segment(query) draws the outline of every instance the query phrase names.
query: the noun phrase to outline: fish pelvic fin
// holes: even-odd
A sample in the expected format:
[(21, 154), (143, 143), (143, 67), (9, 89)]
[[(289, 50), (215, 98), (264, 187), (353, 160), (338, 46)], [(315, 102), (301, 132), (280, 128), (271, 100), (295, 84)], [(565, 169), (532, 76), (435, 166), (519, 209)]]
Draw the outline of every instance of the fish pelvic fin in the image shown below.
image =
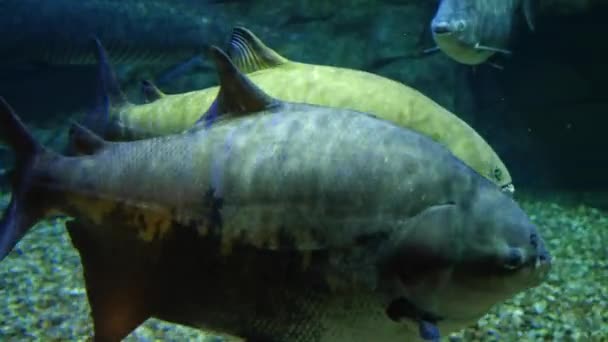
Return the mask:
[(161, 91), (152, 81), (148, 80), (142, 80), (140, 85), (141, 87), (141, 92), (146, 103), (151, 103), (167, 95)]
[(256, 36), (249, 30), (241, 26), (237, 26), (233, 30), (227, 51), (235, 66), (243, 73), (250, 73), (261, 70), (276, 67), (289, 61), (267, 46)]
[(214, 62), (219, 80), (219, 91), (216, 98), (208, 110), (197, 122), (195, 127), (199, 127), (201, 123), (207, 126), (216, 122), (220, 119), (226, 119), (259, 112), (280, 106), (282, 102), (268, 95), (256, 85), (236, 67), (226, 53), (216, 46), (212, 46), (209, 50), (209, 54)]
[(11, 200), (8, 207), (4, 212), (0, 221), (0, 260), (4, 259), (13, 249), (17, 243), (37, 221), (45, 215), (42, 206), (42, 200), (40, 194), (31, 195), (30, 191), (32, 182), (33, 168), (39, 158), (49, 152), (37, 142), (4, 98), (0, 97), (0, 140), (10, 146), (15, 153), (16, 165), (11, 177), (12, 191)]

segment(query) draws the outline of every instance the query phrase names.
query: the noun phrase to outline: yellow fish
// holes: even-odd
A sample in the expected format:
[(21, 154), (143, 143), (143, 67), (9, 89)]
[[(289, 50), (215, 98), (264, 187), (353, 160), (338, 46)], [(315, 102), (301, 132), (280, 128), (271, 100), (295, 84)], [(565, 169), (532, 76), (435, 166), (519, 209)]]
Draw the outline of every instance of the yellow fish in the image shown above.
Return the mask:
[[(271, 96), (284, 101), (303, 103), (355, 110), (368, 113), (424, 134), (445, 146), (455, 155), (476, 171), (508, 192), (514, 192), (511, 175), (495, 151), (472, 127), (452, 113), (418, 91), (401, 83), (370, 73), (352, 69), (292, 62), (268, 47), (250, 31), (242, 27), (235, 27), (227, 51), (236, 66), (247, 75), (254, 83)], [(181, 132), (192, 126), (209, 107), (217, 94), (218, 87), (171, 95), (163, 94), (150, 83), (144, 83), (143, 88), (149, 103), (137, 105), (128, 102), (115, 84), (107, 84), (106, 88), (113, 98), (110, 102), (111, 123), (102, 134), (108, 140), (133, 140)], [(101, 67), (103, 80), (112, 80), (110, 68), (104, 56), (102, 45), (98, 44)], [(88, 118), (94, 122), (100, 119)], [(100, 113), (99, 109), (92, 114)]]

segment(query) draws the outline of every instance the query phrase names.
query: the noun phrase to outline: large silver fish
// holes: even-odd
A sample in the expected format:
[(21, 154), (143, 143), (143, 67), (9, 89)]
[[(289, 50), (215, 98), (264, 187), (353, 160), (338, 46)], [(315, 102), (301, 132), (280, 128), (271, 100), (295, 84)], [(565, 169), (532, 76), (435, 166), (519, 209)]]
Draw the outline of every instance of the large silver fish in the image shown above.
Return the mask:
[(96, 341), (119, 341), (145, 320), (154, 317), (252, 341), (280, 342), (368, 341), (401, 342), (421, 338), (431, 340), (475, 321), (495, 304), (543, 281), (550, 267), (550, 258), (536, 228), (513, 199), (429, 137), (363, 113), (351, 110), (285, 102), (269, 97), (240, 72), (222, 51), (211, 50), (221, 79), (218, 98), (196, 126), (185, 133), (138, 141), (109, 143), (76, 125), (72, 136), (79, 156), (63, 156), (49, 151), (36, 142), (6, 103), (0, 101), (0, 138), (17, 151), (11, 203), (0, 222), (0, 258), (5, 257), (29, 228), (49, 215), (66, 214), (76, 219), (68, 223), (69, 236), (81, 255)]
[(514, 25), (515, 15), (518, 10), (522, 10), (524, 14), (530, 29), (534, 30), (533, 15), (533, 7), (535, 0), (441, 0), (437, 11), (431, 22), (431, 31), (438, 48), (448, 56), (458, 62), (470, 65), (481, 64), (496, 53), (511, 54), (508, 45)]

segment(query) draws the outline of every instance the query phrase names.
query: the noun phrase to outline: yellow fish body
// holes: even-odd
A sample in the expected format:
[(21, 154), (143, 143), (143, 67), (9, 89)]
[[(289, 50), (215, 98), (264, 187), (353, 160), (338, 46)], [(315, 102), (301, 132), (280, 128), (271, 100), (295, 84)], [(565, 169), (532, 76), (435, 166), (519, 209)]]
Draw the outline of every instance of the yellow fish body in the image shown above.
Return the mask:
[[(447, 147), (456, 156), (479, 173), (507, 191), (513, 192), (511, 175), (492, 147), (468, 124), (420, 92), (403, 84), (368, 72), (338, 67), (300, 63), (288, 60), (269, 48), (246, 28), (238, 27), (233, 31), (228, 52), (237, 67), (248, 75), (253, 82), (271, 96), (286, 101), (349, 109), (373, 114), (379, 118), (391, 121), (424, 134)], [(156, 94), (152, 102), (140, 106), (128, 103), (112, 109), (114, 125), (119, 128), (104, 135), (111, 140), (132, 140), (176, 133), (186, 130), (208, 109), (218, 92), (218, 86), (180, 94), (166, 95), (149, 86)]]

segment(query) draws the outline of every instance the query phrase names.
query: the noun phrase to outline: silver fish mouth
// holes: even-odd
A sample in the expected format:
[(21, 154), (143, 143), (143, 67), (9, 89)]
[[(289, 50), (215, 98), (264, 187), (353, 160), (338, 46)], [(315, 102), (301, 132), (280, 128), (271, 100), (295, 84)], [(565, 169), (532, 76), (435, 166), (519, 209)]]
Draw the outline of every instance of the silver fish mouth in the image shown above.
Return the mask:
[(431, 31), (436, 35), (444, 35), (451, 34), (452, 32), (451, 28), (448, 22), (433, 22), (431, 25)]
[(501, 187), (501, 190), (506, 193), (510, 195), (513, 195), (515, 190), (515, 188), (513, 184), (511, 183), (506, 185), (505, 185)]

